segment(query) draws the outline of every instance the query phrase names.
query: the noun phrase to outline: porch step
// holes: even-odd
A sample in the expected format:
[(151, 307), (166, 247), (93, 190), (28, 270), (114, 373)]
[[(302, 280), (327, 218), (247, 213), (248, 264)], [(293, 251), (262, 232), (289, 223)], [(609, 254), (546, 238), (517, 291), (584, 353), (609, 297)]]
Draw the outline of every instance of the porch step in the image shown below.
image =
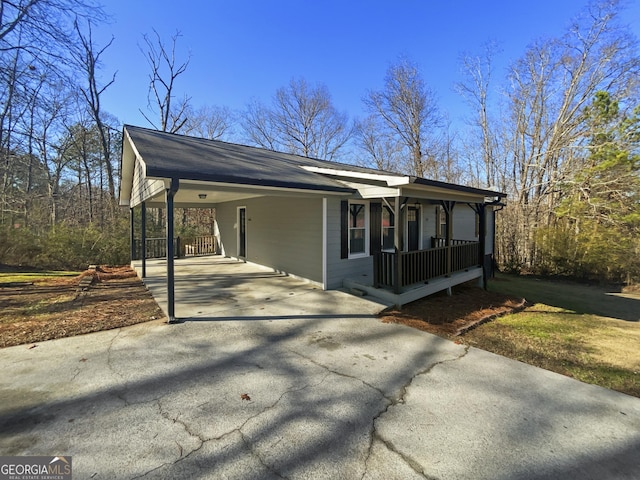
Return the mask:
[(349, 292), (353, 295), (362, 297), (367, 295), (367, 292), (364, 290), (360, 288), (357, 288), (353, 287), (349, 289)]
[(482, 267), (476, 267), (464, 271), (456, 272), (447, 277), (439, 277), (430, 280), (428, 284), (418, 284), (414, 286), (407, 287), (403, 293), (396, 294), (390, 290), (381, 288), (375, 288), (370, 285), (366, 285), (353, 279), (344, 279), (343, 286), (349, 291), (356, 289), (365, 291), (367, 295), (380, 299), (387, 303), (395, 305), (399, 307), (419, 299), (450, 288), (459, 284), (482, 277)]

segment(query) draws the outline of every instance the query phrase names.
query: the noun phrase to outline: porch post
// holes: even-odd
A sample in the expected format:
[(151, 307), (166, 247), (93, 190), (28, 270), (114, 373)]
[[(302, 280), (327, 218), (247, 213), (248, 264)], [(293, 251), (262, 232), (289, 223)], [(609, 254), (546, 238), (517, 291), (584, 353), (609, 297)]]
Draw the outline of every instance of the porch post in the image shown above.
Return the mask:
[(167, 262), (167, 296), (168, 324), (179, 323), (175, 316), (175, 286), (174, 263), (174, 244), (173, 240), (174, 232), (174, 197), (179, 187), (179, 180), (176, 178), (171, 178), (170, 186), (166, 191), (167, 214), (166, 227), (167, 242), (166, 246)]
[(134, 230), (135, 222), (134, 208), (130, 206), (130, 262), (133, 262), (136, 258), (136, 250)]
[(327, 269), (328, 253), (328, 237), (327, 239), (328, 231), (328, 198), (323, 196), (322, 203), (322, 280), (323, 290), (328, 290), (328, 274)]
[(144, 278), (146, 277), (146, 256), (147, 258), (146, 251), (146, 203), (142, 201), (141, 206), (141, 246), (142, 272), (141, 277)]
[(394, 248), (395, 256), (394, 254), (395, 263), (394, 276), (393, 281), (394, 293), (399, 294), (401, 290), (402, 270), (402, 262), (401, 233), (400, 231), (403, 224), (400, 220), (401, 208), (400, 204), (401, 200), (400, 197), (396, 197), (394, 205)]

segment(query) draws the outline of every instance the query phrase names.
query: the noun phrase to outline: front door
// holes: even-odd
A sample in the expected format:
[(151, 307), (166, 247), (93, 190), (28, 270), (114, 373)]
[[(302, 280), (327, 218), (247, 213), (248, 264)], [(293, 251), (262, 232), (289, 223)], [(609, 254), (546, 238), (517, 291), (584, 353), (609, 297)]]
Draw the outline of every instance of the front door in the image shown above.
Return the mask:
[(246, 207), (239, 207), (238, 210), (238, 257), (246, 257)]
[(408, 251), (412, 251), (419, 250), (420, 229), (419, 222), (419, 208), (413, 206), (409, 206), (407, 210), (407, 245)]

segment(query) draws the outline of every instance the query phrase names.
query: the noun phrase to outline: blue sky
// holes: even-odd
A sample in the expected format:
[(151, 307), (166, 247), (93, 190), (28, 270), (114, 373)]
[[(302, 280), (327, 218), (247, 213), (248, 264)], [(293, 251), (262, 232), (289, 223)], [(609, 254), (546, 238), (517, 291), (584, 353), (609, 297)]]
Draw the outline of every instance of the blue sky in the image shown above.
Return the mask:
[[(103, 108), (124, 123), (149, 126), (138, 110), (146, 109), (149, 69), (139, 47), (144, 44), (142, 35), (155, 29), (168, 43), (171, 35), (180, 30), (177, 52), (178, 59), (191, 58), (188, 70), (176, 81), (175, 94), (190, 96), (194, 106), (215, 105), (241, 110), (252, 97), (268, 102), (277, 88), (284, 86), (294, 77), (304, 77), (309, 83), (324, 83), (332, 95), (334, 105), (352, 118), (364, 115), (361, 99), (368, 90), (381, 88), (387, 66), (404, 54), (420, 66), (423, 77), (437, 96), (441, 107), (455, 123), (461, 122), (465, 113), (464, 101), (453, 91), (454, 84), (461, 80), (459, 59), (463, 52), (478, 53), (482, 43), (488, 40), (499, 41), (503, 51), (498, 60), (496, 76), (502, 78), (508, 64), (523, 54), (527, 45), (539, 38), (561, 35), (575, 15), (587, 4), (586, 0), (539, 0), (528, 2), (513, 0), (315, 0), (227, 0), (223, 1), (105, 0), (106, 11), (112, 16), (111, 22), (94, 30), (94, 39), (101, 46), (113, 35), (113, 45), (105, 52), (102, 74), (105, 79), (117, 70), (116, 82), (103, 95)], [(622, 18), (640, 36), (640, 2), (632, 1)]]

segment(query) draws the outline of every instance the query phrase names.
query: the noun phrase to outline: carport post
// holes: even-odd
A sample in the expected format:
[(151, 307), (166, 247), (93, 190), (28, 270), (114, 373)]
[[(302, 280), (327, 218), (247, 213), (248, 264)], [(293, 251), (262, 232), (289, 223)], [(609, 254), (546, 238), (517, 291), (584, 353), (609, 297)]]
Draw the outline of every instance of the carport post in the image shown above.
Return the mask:
[(175, 316), (175, 297), (174, 292), (175, 288), (174, 263), (174, 244), (173, 240), (174, 234), (174, 196), (179, 187), (179, 180), (173, 177), (170, 182), (170, 186), (166, 191), (167, 217), (166, 231), (167, 237), (166, 251), (167, 257), (167, 297), (168, 323), (179, 323)]
[(130, 261), (133, 262), (136, 258), (136, 249), (134, 231), (135, 221), (134, 208), (130, 206)]
[(146, 216), (146, 203), (143, 201), (141, 204), (141, 271), (142, 269), (141, 277), (146, 279)]

